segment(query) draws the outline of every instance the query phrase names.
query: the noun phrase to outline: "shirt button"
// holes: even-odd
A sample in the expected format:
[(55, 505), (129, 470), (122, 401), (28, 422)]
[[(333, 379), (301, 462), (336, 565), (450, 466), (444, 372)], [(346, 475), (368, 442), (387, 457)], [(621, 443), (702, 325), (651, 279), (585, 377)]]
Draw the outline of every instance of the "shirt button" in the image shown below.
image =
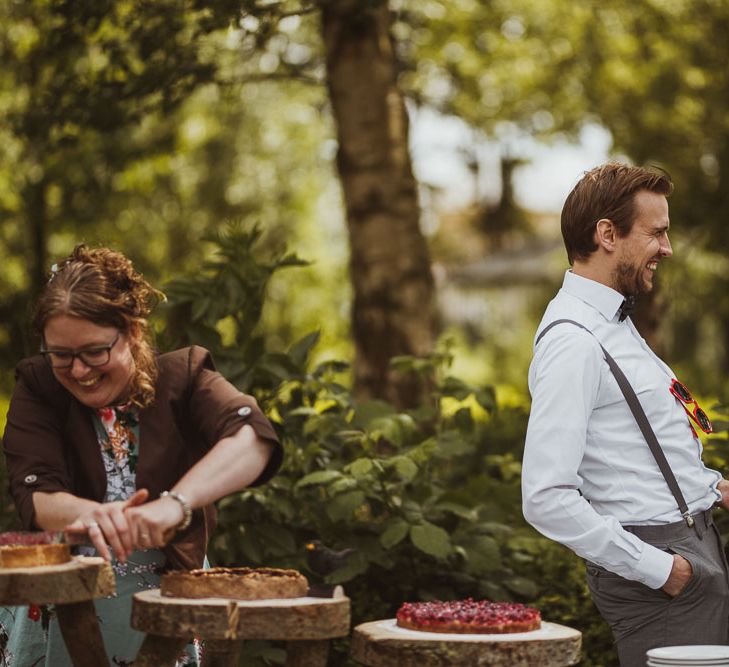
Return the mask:
[(251, 407), (245, 406), (240, 408), (237, 412), (238, 415), (242, 417), (246, 417), (250, 415), (252, 411)]
[(24, 478), (24, 482), (27, 484), (32, 484), (36, 482), (37, 480), (37, 475), (33, 474), (29, 474)]

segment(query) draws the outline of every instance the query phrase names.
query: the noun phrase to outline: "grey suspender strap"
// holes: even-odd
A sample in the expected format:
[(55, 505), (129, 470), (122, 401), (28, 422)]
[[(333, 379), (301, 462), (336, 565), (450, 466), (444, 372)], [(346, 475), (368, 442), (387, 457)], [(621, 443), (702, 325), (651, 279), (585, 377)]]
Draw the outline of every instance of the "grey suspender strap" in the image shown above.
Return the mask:
[(620, 368), (612, 357), (587, 327), (575, 321), (567, 319), (559, 319), (552, 322), (541, 331), (535, 342), (535, 347), (542, 338), (551, 328), (562, 323), (570, 323), (583, 329), (595, 337), (602, 350), (609, 367), (639, 427), (678, 506), (680, 511), (688, 526), (694, 526), (694, 520), (689, 512), (687, 504), (674, 475), (635, 392)]

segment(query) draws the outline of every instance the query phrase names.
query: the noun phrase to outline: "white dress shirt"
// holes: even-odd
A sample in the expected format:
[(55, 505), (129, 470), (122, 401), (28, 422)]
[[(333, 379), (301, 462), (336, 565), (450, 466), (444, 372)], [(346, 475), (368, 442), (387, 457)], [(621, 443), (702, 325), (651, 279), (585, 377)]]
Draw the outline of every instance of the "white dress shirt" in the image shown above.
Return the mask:
[(621, 525), (658, 525), (683, 520), (675, 500), (603, 356), (598, 340), (617, 362), (636, 393), (659, 442), (692, 514), (710, 508), (721, 496), (716, 487), (722, 475), (702, 465), (702, 445), (693, 432), (682, 404), (668, 391), (675, 373), (652, 352), (629, 318), (619, 323), (618, 314), (624, 296), (607, 286), (567, 271), (561, 290), (549, 304), (536, 334), (557, 319), (571, 319), (588, 328), (594, 335), (568, 322), (551, 328), (536, 346), (528, 377), (532, 404), (526, 439), (522, 475), (523, 512), (526, 519), (544, 535), (573, 549), (578, 555), (624, 577), (657, 589), (665, 583), (672, 569), (673, 555), (645, 543), (626, 530)]

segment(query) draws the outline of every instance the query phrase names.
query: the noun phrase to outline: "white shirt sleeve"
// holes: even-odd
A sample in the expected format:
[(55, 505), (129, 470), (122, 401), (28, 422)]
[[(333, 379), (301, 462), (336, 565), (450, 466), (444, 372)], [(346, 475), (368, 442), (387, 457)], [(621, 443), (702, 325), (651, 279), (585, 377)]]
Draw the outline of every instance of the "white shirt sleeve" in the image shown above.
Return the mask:
[(659, 588), (664, 585), (670, 574), (673, 562), (672, 555), (648, 544), (623, 529), (614, 517), (599, 515), (579, 492), (582, 482), (579, 471), (586, 445), (589, 418), (596, 404), (600, 386), (603, 355), (598, 343), (589, 333), (568, 324), (561, 324), (559, 332), (549, 332), (537, 347), (530, 371), (529, 381), (532, 403), (526, 438), (522, 474), (522, 490), (523, 512), (526, 520), (544, 535), (569, 547), (578, 555), (628, 579), (636, 580), (652, 588)]

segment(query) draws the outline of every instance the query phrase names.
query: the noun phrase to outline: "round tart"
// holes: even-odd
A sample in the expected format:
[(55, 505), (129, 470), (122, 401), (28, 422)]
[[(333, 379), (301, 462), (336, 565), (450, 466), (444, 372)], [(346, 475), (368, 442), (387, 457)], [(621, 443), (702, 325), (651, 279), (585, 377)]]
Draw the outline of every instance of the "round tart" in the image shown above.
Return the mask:
[(464, 600), (443, 602), (439, 601), (408, 603), (403, 603), (396, 615), (397, 625), (401, 627), (420, 631), (444, 633), (485, 634), (497, 634), (526, 632), (539, 629), (541, 625), (541, 616), (539, 611), (519, 603), (501, 602), (493, 602), (486, 600), (475, 601), (470, 598)]
[(246, 600), (293, 598), (306, 596), (308, 589), (308, 580), (297, 570), (269, 568), (226, 568), (216, 567), (208, 569), (198, 569), (190, 571), (173, 571), (162, 575), (160, 585), (161, 595), (170, 597), (193, 598), (221, 597), (229, 599)]

